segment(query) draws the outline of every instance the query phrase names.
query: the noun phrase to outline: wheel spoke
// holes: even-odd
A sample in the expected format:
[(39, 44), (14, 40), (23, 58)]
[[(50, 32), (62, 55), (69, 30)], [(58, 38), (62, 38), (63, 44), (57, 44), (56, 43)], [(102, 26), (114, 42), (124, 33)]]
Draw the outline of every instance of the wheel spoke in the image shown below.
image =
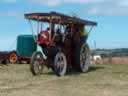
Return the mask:
[(9, 61), (10, 59), (10, 63), (16, 63), (17, 59), (17, 55), (14, 53), (12, 53), (9, 58), (10, 58)]
[(86, 72), (88, 70), (88, 66), (90, 62), (88, 61), (90, 61), (89, 57), (90, 59), (89, 55), (90, 57), (89, 50), (88, 46), (84, 45), (81, 47), (80, 56), (80, 65), (82, 72)]
[(39, 72), (39, 68), (38, 65), (39, 67), (38, 61), (35, 61), (34, 63), (34, 67), (35, 73), (38, 73)]
[(66, 58), (64, 54), (65, 53), (58, 52), (56, 56), (55, 57), (55, 63), (54, 61), (55, 66), (55, 70), (57, 74), (57, 75), (61, 76), (65, 74), (66, 72), (67, 64), (65, 60), (66, 60)]
[(41, 52), (37, 52), (33, 53), (31, 60), (30, 66), (31, 68), (32, 73), (35, 75), (37, 75), (41, 74), (43, 69), (43, 65), (42, 65), (41, 61), (43, 58), (43, 56)]

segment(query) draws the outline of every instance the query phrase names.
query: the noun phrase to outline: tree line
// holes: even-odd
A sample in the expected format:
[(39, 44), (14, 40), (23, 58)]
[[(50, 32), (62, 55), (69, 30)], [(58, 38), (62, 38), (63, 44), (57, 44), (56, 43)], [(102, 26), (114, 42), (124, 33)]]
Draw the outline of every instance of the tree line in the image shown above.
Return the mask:
[(93, 54), (100, 55), (101, 55), (102, 58), (111, 57), (128, 57), (128, 48), (118, 48), (114, 49), (100, 49), (92, 50), (92, 54), (95, 55)]

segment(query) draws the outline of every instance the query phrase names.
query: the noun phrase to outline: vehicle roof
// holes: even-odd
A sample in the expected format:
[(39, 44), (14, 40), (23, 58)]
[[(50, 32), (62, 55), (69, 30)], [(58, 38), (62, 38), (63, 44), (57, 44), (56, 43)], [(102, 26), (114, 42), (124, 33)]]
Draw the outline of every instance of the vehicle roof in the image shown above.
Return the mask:
[(69, 23), (84, 25), (90, 25), (94, 26), (98, 24), (97, 23), (92, 21), (84, 20), (77, 17), (75, 17), (67, 16), (67, 15), (55, 12), (52, 12), (48, 13), (29, 13), (24, 15), (26, 19), (33, 20), (37, 21), (50, 22), (50, 19), (51, 17), (55, 24), (56, 22), (57, 24), (60, 23), (61, 20), (61, 24), (71, 24)]

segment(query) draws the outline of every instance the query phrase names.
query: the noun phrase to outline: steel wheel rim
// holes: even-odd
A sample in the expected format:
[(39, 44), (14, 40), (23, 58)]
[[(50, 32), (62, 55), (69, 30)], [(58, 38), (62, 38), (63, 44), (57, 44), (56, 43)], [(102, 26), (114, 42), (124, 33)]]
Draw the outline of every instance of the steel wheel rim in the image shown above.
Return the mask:
[(88, 67), (90, 63), (90, 54), (89, 49), (85, 44), (81, 47), (80, 54), (80, 66), (83, 72), (86, 72), (88, 69)]
[(61, 53), (57, 53), (56, 57), (55, 55), (55, 60), (54, 65), (55, 63), (55, 69), (59, 74), (60, 75), (64, 75), (65, 73), (65, 69), (67, 69), (67, 65), (66, 58), (64, 54), (60, 52)]
[(37, 54), (35, 59), (33, 63), (34, 68), (35, 72), (36, 73), (40, 73), (40, 71), (41, 71), (43, 66), (40, 64), (40, 60), (42, 56), (39, 54)]
[(11, 58), (8, 60), (12, 63), (16, 63), (17, 59), (17, 55), (14, 53), (12, 54), (11, 54), (9, 58)]
[(35, 73), (39, 73), (39, 68), (38, 65), (39, 67), (39, 62), (38, 61), (34, 61), (34, 67)]

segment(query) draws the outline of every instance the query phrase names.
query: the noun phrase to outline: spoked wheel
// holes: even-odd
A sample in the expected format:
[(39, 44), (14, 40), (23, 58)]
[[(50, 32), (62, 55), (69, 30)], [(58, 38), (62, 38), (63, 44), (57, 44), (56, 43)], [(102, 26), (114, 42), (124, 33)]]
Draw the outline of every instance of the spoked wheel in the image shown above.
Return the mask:
[(66, 74), (67, 66), (67, 62), (65, 54), (62, 52), (58, 52), (55, 57), (54, 62), (54, 70), (57, 76), (62, 76)]
[(44, 60), (42, 53), (38, 51), (37, 51), (35, 52), (34, 52), (31, 58), (30, 64), (30, 68), (33, 75), (40, 75), (42, 73), (43, 69), (43, 64), (41, 62), (43, 58)]
[(89, 48), (87, 44), (83, 44), (80, 51), (80, 70), (83, 72), (87, 72), (90, 64), (90, 52)]
[(14, 64), (18, 62), (18, 56), (16, 52), (12, 52), (12, 54), (11, 52), (7, 61), (7, 63), (9, 63)]
[(88, 45), (83, 43), (84, 44), (80, 44), (79, 47), (78, 45), (75, 51), (74, 58), (75, 56), (74, 61), (75, 67), (74, 65), (75, 69), (77, 69), (79, 71), (83, 72), (87, 72), (89, 68), (90, 62), (90, 53), (89, 46)]

